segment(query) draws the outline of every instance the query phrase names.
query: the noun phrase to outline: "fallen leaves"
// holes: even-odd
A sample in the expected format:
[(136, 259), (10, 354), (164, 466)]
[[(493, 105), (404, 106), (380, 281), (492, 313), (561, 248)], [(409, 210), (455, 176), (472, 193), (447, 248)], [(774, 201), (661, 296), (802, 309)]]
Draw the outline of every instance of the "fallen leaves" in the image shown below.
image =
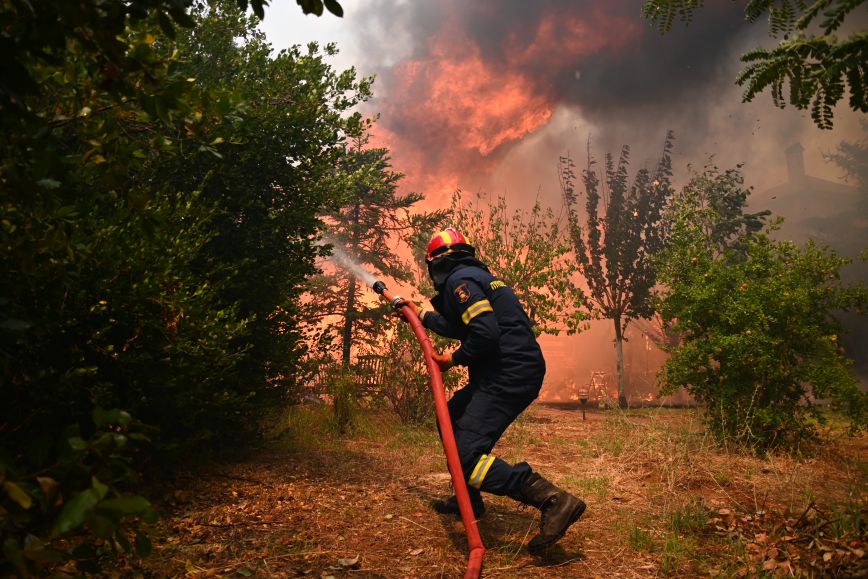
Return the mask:
[(864, 535), (856, 538), (831, 536), (822, 531), (836, 521), (821, 512), (812, 502), (799, 518), (790, 518), (770, 513), (740, 514), (730, 508), (721, 508), (706, 523), (718, 534), (741, 540), (744, 545), (749, 565), (739, 570), (739, 576), (753, 575), (760, 569), (776, 577), (800, 575), (849, 575), (868, 570), (863, 541)]

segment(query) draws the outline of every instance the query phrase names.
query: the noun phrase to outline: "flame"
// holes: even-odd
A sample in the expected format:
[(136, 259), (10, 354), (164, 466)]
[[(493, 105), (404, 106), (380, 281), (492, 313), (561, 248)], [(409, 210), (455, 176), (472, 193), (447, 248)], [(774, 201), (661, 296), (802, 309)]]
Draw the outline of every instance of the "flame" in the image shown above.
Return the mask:
[[(575, 67), (586, 57), (602, 50), (621, 50), (640, 32), (638, 23), (592, 11), (587, 13), (553, 12), (542, 17), (532, 34), (520, 40), (514, 33), (506, 35), (498, 50), (482, 50), (453, 6), (451, 14), (437, 33), (429, 39), (425, 53), (394, 65), (386, 80), (386, 98), (380, 102), (381, 120), (375, 129), (374, 145), (390, 147), (396, 168), (406, 175), (401, 188), (424, 193), (431, 203), (439, 206), (459, 186), (466, 189), (480, 186), (479, 179), (493, 171), (509, 147), (546, 126), (558, 105), (552, 79), (577, 74)], [(485, 18), (495, 19), (502, 17), (494, 7), (479, 7)]]

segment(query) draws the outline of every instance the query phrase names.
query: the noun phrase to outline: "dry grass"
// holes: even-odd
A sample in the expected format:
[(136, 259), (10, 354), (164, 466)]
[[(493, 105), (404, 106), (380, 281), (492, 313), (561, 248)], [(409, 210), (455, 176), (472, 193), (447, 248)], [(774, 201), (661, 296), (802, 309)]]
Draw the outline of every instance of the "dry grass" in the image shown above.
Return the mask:
[[(833, 430), (831, 443), (802, 456), (780, 455), (764, 458), (720, 450), (704, 435), (697, 411), (660, 409), (593, 411), (582, 421), (581, 412), (535, 405), (509, 429), (495, 451), (508, 460), (526, 460), (546, 477), (586, 499), (589, 511), (565, 538), (540, 559), (527, 553), (526, 543), (535, 533), (537, 514), (504, 497), (487, 497), (488, 512), (479, 524), (486, 546), (485, 577), (542, 577), (755, 576), (796, 573), (829, 577), (864, 572), (865, 510), (868, 486), (868, 437), (848, 438)], [(428, 510), (428, 501), (451, 492), (436, 431), (405, 428), (384, 414), (365, 414), (359, 432), (348, 440), (337, 439), (328, 428), (327, 408), (301, 408), (287, 418), (286, 431), (270, 449), (239, 463), (222, 465), (181, 482), (163, 501), (165, 516), (156, 555), (147, 563), (146, 573), (157, 576), (366, 577), (461, 577), (468, 555), (461, 523)]]

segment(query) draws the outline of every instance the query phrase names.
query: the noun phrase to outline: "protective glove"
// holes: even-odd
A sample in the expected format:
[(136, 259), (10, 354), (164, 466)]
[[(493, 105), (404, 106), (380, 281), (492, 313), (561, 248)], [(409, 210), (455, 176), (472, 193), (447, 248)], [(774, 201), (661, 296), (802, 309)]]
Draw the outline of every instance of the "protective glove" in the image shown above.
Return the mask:
[(393, 315), (401, 319), (406, 321), (406, 319), (401, 311), (400, 312), (401, 308), (410, 308), (417, 316), (421, 321), (426, 313), (424, 309), (413, 302), (409, 300), (405, 300), (394, 310)]
[(454, 364), (451, 353), (444, 353), (442, 354), (435, 351), (432, 356), (434, 361), (436, 362), (441, 372), (445, 372), (455, 365)]

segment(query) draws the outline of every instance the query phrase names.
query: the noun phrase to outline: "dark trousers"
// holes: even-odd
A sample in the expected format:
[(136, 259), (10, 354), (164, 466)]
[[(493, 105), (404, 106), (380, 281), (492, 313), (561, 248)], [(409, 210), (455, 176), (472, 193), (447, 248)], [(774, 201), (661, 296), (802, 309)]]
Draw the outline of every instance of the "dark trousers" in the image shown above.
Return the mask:
[(512, 465), (490, 454), (494, 446), (508, 427), (535, 399), (536, 395), (495, 394), (470, 385), (455, 392), (448, 405), (462, 467), (471, 494), (482, 491), (498, 495), (515, 495), (522, 487), (526, 478), (533, 470), (525, 461)]

